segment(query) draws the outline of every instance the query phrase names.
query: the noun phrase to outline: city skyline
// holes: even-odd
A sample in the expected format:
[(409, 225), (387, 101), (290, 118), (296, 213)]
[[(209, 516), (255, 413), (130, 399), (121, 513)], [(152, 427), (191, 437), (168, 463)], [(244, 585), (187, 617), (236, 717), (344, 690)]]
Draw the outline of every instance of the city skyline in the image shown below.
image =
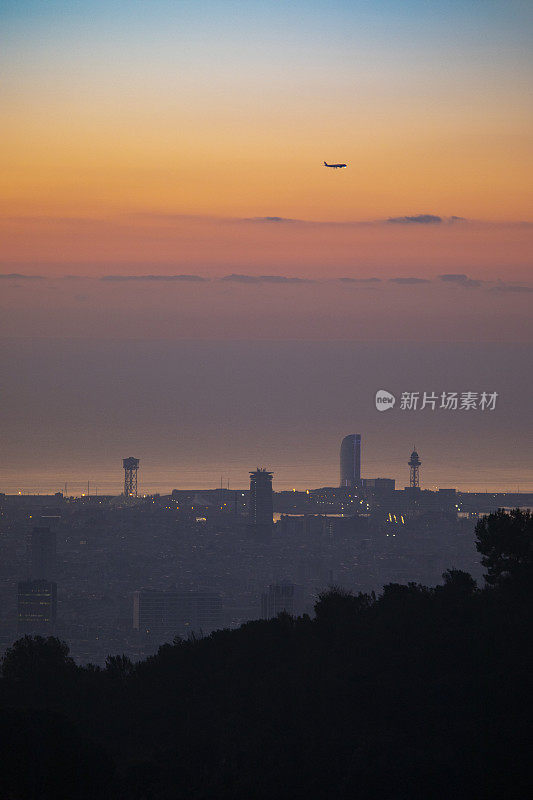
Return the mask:
[[(53, 494), (57, 492), (74, 497), (116, 495), (125, 495), (134, 499), (156, 494), (169, 494), (174, 490), (214, 490), (220, 489), (239, 491), (248, 489), (248, 475), (254, 474), (247, 468), (235, 468), (221, 472), (218, 480), (204, 470), (191, 470), (187, 477), (173, 483), (170, 475), (159, 479), (160, 483), (154, 483), (153, 464), (147, 481), (143, 482), (142, 477), (143, 469), (139, 459), (128, 458), (123, 461), (136, 461), (140, 471), (140, 477), (136, 478), (136, 492), (126, 491), (124, 479), (118, 468), (105, 470), (106, 479), (100, 481), (97, 475), (84, 481), (79, 476), (70, 478), (55, 485), (26, 487), (14, 489), (12, 483), (0, 488), (0, 493), (9, 494)], [(533, 489), (525, 482), (514, 484), (498, 485), (493, 483), (483, 486), (479, 484), (466, 487), (448, 482), (440, 485), (423, 483), (423, 471), (419, 489), (433, 491), (443, 488), (453, 488), (463, 492), (514, 493), (530, 493)], [(415, 452), (409, 454), (406, 450), (404, 461), (405, 469), (399, 477), (391, 473), (375, 475), (365, 474), (365, 461), (361, 459), (362, 470), (359, 482), (341, 482), (340, 486), (354, 489), (361, 488), (366, 480), (377, 478), (389, 479), (395, 482), (398, 491), (409, 487), (411, 480), (410, 464)], [(276, 480), (276, 472), (274, 468), (270, 471), (264, 467), (258, 467), (258, 473), (265, 472), (272, 477), (273, 491), (303, 491), (321, 488), (337, 488), (339, 481), (308, 483), (303, 484), (296, 481), (281, 483)], [(329, 475), (333, 468), (329, 464), (324, 470), (324, 475)], [(369, 467), (378, 463), (375, 459), (369, 462)], [(343, 438), (342, 443), (354, 436), (349, 435)], [(154, 473), (161, 475), (161, 471)]]
[[(122, 492), (121, 460), (130, 452), (142, 459), (138, 485), (142, 491), (168, 491), (177, 487), (217, 487), (220, 483), (247, 486), (249, 469), (263, 463), (275, 472), (275, 486), (289, 489), (338, 484), (338, 450), (341, 437), (358, 429), (364, 436), (363, 477), (394, 477), (399, 486), (408, 484), (407, 457), (416, 444), (424, 461), (422, 484), (482, 491), (533, 487), (532, 465), (526, 443), (530, 428), (531, 377), (529, 347), (497, 344), (473, 345), (318, 343), (177, 343), (103, 342), (98, 347), (81, 341), (3, 344), (2, 359), (11, 382), (3, 387), (2, 422), (3, 461), (0, 465), (0, 491), (62, 490), (66, 480), (77, 493), (86, 492), (87, 480), (101, 492)], [(494, 411), (433, 410), (401, 411), (400, 396), (407, 390), (499, 392)], [(374, 394), (382, 388), (399, 398), (393, 410), (377, 411)]]
[(2, 0), (0, 185), (0, 696), (4, 701), (1, 794), (14, 800), (185, 798), (229, 800), (431, 797), (522, 798), (533, 781), (525, 747), (531, 727), (528, 666), (533, 588), (533, 370), (533, 135), (533, 1), (520, 0)]

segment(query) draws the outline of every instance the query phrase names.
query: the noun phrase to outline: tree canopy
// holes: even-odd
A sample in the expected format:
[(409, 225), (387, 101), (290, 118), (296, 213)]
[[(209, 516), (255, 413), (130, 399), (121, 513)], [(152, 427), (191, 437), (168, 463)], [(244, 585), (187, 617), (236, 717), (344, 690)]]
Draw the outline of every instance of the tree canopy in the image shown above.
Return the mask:
[(533, 580), (533, 517), (530, 511), (516, 508), (508, 512), (502, 509), (479, 519), (475, 529), (477, 550), (482, 554), (482, 565), (488, 569), (484, 579), (491, 585), (502, 585), (512, 583), (516, 586), (530, 585)]

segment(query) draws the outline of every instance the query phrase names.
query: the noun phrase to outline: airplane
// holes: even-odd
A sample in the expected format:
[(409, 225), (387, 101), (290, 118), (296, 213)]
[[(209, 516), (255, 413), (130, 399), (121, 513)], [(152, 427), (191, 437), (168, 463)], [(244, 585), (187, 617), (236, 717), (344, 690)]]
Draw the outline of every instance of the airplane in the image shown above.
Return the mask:
[(339, 168), (346, 168), (348, 164), (343, 163), (329, 164), (328, 163), (324, 161), (324, 166), (330, 168), (338, 169)]

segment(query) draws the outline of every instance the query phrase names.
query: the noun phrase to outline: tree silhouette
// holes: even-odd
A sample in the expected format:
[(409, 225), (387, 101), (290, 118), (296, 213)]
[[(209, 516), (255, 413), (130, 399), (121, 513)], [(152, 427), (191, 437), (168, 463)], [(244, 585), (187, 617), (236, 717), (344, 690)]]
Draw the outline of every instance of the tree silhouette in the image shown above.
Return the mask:
[(0, 710), (0, 724), (2, 732), (0, 744), (0, 759), (2, 766), (0, 773), (0, 797), (4, 800), (103, 800), (110, 798), (114, 769), (112, 761), (100, 745), (86, 738), (77, 726), (63, 716), (46, 710), (21, 710), (8, 708)]
[(58, 677), (75, 667), (73, 659), (69, 657), (69, 648), (67, 644), (55, 637), (31, 636), (27, 635), (15, 642), (6, 652), (2, 660), (1, 668), (3, 677), (13, 681), (22, 682), (28, 682), (45, 677)]
[(465, 571), (456, 569), (448, 569), (443, 574), (444, 585), (440, 588), (445, 594), (459, 598), (466, 598), (474, 593), (477, 588), (477, 583), (473, 577)]
[(122, 654), (123, 655), (109, 656), (106, 659), (106, 673), (110, 678), (123, 679), (131, 675), (134, 669), (134, 666), (132, 662), (126, 655)]
[(314, 606), (316, 618), (319, 623), (334, 624), (341, 620), (346, 621), (371, 605), (375, 598), (371, 595), (360, 593), (356, 596), (350, 591), (338, 586), (333, 586), (327, 590), (319, 593), (317, 601)]
[(475, 528), (477, 549), (482, 555), (482, 565), (487, 568), (486, 582), (491, 585), (500, 586), (512, 583), (516, 586), (521, 585), (529, 585), (533, 579), (533, 517), (530, 512), (516, 508), (508, 513), (501, 509), (480, 519)]

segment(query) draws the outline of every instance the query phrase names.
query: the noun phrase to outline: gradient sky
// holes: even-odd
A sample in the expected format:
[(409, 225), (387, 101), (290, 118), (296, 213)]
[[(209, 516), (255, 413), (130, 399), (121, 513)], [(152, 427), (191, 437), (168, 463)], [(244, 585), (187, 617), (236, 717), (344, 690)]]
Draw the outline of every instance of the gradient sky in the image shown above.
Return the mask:
[[(532, 343), (533, 244), (532, 137), (533, 5), (525, 0), (395, 0), (335, 2), (76, 0), (4, 0), (0, 8), (0, 53), (2, 124), (0, 131), (0, 333), (10, 353), (44, 339), (68, 350), (68, 342), (151, 342), (188, 340), (405, 342)], [(323, 160), (348, 162), (346, 171), (324, 170)], [(42, 356), (51, 375), (60, 369), (46, 347)], [(72, 468), (74, 453), (63, 448), (59, 454)], [(494, 360), (494, 385), (501, 378)]]
[[(359, 222), (426, 214), (495, 223), (532, 221), (532, 114), (531, 91), (533, 12), (530, 2), (388, 0), (381, 2), (190, 2), (184, 1), (30, 2), (18, 0), (2, 3), (2, 145), (1, 258), (23, 264), (83, 262), (96, 273), (104, 262), (151, 262), (175, 267), (195, 263), (212, 272), (248, 261), (260, 265), (268, 259), (298, 269), (330, 270), (333, 260), (355, 269), (372, 263), (390, 277), (394, 252), (402, 262), (416, 254), (442, 269), (461, 259), (461, 273), (468, 267), (523, 279), (532, 232), (508, 227), (501, 231), (445, 229), (423, 234), (417, 225), (385, 234), (375, 226), (273, 232), (258, 225), (245, 233), (235, 220), (274, 216), (316, 222)], [(350, 169), (334, 173), (322, 167), (322, 161), (348, 161)], [(179, 218), (196, 216), (194, 227)]]
[[(18, 0), (2, 3), (3, 147), (4, 214), (100, 217), (127, 212), (154, 212), (247, 217), (273, 215), (318, 220), (354, 220), (426, 212), (492, 220), (531, 220), (531, 42), (533, 11), (529, 2), (390, 0), (379, 2), (189, 2), (185, 1), (31, 2)], [(349, 161), (351, 169), (338, 175), (319, 168), (324, 160)]]

